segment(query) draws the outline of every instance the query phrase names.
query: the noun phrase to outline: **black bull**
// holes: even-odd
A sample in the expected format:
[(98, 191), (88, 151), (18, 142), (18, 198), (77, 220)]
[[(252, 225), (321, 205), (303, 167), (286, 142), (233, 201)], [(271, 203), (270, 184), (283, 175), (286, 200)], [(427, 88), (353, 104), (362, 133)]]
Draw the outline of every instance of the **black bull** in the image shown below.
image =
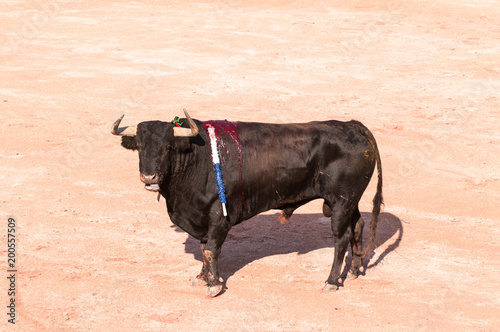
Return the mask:
[[(179, 227), (200, 241), (204, 259), (202, 270), (193, 283), (208, 285), (207, 295), (215, 297), (223, 289), (218, 270), (218, 259), (222, 245), (231, 227), (260, 213), (272, 209), (283, 210), (281, 221), (287, 220), (298, 207), (312, 200), (320, 198), (324, 199), (323, 214), (330, 218), (335, 242), (334, 262), (324, 290), (335, 290), (342, 285), (341, 267), (349, 242), (353, 252), (350, 274), (355, 277), (362, 271), (362, 257), (373, 247), (378, 216), (382, 202), (382, 173), (380, 157), (376, 142), (371, 132), (358, 121), (341, 122), (337, 121), (314, 122), (299, 124), (278, 124), (214, 121), (203, 122), (191, 119), (187, 113), (182, 129), (171, 123), (156, 121), (141, 122), (135, 127), (118, 127), (123, 116), (115, 122), (112, 130), (113, 134), (122, 136), (122, 146), (139, 152), (140, 179), (146, 184), (146, 189), (159, 192), (165, 199), (171, 221)], [(378, 172), (378, 182), (373, 204), (370, 238), (366, 249), (362, 251), (362, 236), (364, 223), (357, 206), (372, 176), (376, 164)], [(205, 127), (208, 123), (215, 128), (227, 200), (227, 217), (223, 216), (217, 188), (208, 134)]]

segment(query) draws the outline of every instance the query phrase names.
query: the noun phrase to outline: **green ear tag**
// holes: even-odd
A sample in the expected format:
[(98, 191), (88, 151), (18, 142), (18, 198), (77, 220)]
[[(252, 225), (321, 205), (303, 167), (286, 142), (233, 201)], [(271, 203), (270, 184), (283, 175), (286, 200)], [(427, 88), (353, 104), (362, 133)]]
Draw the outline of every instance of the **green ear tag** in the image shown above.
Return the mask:
[(181, 127), (183, 124), (183, 123), (177, 115), (171, 123), (177, 126), (177, 127)]

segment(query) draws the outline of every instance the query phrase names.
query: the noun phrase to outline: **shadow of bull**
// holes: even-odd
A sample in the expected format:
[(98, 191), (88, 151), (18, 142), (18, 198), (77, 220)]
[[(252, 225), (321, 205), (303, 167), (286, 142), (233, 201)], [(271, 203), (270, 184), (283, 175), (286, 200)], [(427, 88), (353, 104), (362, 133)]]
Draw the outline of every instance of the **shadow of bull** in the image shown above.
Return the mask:
[[(225, 282), (241, 269), (251, 263), (266, 257), (294, 253), (301, 255), (323, 248), (333, 248), (334, 241), (330, 224), (330, 218), (326, 218), (321, 214), (294, 214), (289, 221), (282, 225), (279, 221), (279, 214), (272, 215), (259, 215), (232, 228), (224, 243), (219, 260), (220, 275)], [(398, 247), (403, 235), (403, 229), (400, 218), (390, 213), (381, 213), (379, 217), (376, 240), (376, 247), (362, 260), (365, 270), (377, 266), (388, 255)], [(185, 252), (192, 254), (196, 260), (202, 262), (203, 258), (200, 249), (198, 240), (189, 236), (185, 243)], [(365, 223), (363, 238), (363, 244), (368, 243), (371, 213), (361, 213)], [(345, 279), (351, 262), (352, 252), (349, 246), (342, 275)], [(371, 261), (375, 256), (374, 250), (380, 247), (385, 248), (375, 261)], [(330, 270), (325, 270), (325, 281)], [(331, 258), (333, 264), (333, 250)], [(385, 244), (391, 240), (391, 244)], [(397, 234), (396, 239), (392, 239)]]

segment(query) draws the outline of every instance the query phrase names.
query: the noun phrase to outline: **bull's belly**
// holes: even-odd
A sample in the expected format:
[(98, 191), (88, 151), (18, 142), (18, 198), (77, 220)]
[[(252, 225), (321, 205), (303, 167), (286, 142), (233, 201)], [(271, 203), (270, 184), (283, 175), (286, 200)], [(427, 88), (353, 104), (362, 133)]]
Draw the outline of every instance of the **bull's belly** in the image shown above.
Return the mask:
[(243, 195), (244, 202), (243, 207), (244, 214), (243, 218), (246, 219), (263, 212), (273, 209), (277, 209), (296, 208), (314, 199), (321, 197), (321, 193), (318, 192), (316, 184), (313, 178), (307, 178), (296, 176), (296, 177), (272, 181), (266, 185), (262, 185), (247, 192)]

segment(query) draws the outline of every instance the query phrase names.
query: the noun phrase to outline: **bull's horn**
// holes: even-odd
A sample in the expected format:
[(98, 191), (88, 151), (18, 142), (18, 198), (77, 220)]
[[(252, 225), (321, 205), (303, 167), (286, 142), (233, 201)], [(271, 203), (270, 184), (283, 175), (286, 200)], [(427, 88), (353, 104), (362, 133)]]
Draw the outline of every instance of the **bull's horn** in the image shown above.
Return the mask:
[(189, 115), (187, 111), (184, 108), (184, 113), (186, 117), (188, 123), (190, 127), (188, 130), (188, 128), (176, 127), (173, 128), (174, 132), (174, 136), (179, 137), (193, 137), (198, 135), (198, 127)]
[(124, 116), (123, 114), (122, 116), (115, 121), (112, 127), (111, 132), (113, 135), (126, 136), (136, 136), (136, 128), (135, 126), (131, 126), (123, 127), (119, 128), (119, 125)]

